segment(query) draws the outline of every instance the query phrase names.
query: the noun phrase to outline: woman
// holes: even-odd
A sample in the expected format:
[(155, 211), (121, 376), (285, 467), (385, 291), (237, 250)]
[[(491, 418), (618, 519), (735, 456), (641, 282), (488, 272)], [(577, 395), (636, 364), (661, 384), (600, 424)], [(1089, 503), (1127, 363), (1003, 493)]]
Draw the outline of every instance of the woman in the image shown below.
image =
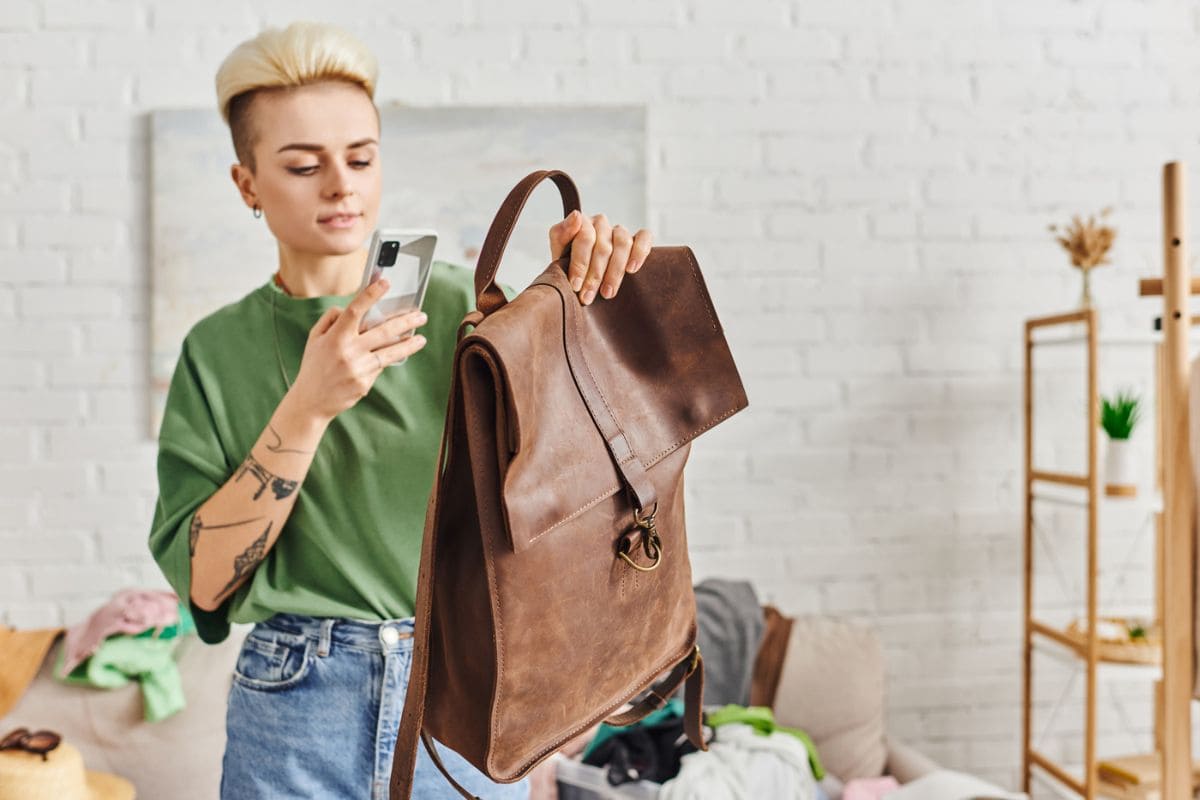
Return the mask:
[[(228, 703), (221, 797), (243, 799), (272, 797), (387, 798), (392, 756), (411, 665), (414, 601), (425, 509), (436, 465), (458, 323), (474, 306), (473, 271), (441, 261), (433, 264), (423, 312), (402, 314), (360, 334), (358, 323), (385, 287), (356, 291), (366, 256), (363, 244), (377, 223), (381, 186), (379, 113), (373, 101), (377, 63), (360, 41), (332, 26), (300, 23), (265, 32), (233, 49), (217, 71), (217, 95), (238, 159), (230, 174), (247, 207), (263, 218), (278, 243), (278, 269), (262, 286), (195, 323), (185, 338), (169, 389), (159, 441), (159, 495), (148, 545), (170, 583), (189, 602), (202, 640), (215, 644), (228, 637), (230, 622), (255, 623), (238, 656)], [(571, 244), (570, 276), (583, 304), (614, 296), (626, 272), (635, 272), (650, 249), (651, 235), (576, 213), (549, 229), (550, 255), (555, 259)], [(470, 790), (489, 798), (528, 796), (528, 781), (497, 785), (445, 746), (440, 751), (451, 773)], [(458, 797), (421, 749), (416, 768), (414, 797)]]

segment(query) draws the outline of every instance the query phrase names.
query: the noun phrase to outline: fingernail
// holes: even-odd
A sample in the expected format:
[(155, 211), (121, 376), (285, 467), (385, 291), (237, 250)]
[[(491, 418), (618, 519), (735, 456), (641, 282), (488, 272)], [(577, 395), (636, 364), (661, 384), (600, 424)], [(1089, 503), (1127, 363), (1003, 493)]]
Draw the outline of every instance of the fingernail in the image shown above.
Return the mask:
[(418, 334), (413, 337), (418, 344), (423, 345), (427, 339), (423, 335)]
[(637, 261), (631, 261), (628, 266), (626, 272), (635, 272), (641, 267), (641, 263)]
[(611, 285), (606, 285), (601, 288), (601, 293), (605, 299), (610, 299), (614, 296), (615, 292)]
[(593, 300), (595, 295), (595, 291), (589, 288), (582, 296), (583, 303), (586, 305), (591, 303)]
[(427, 316), (423, 311), (417, 315), (417, 323), (423, 323), (427, 321)]
[(579, 210), (577, 209), (572, 211), (568, 218), (573, 222), (574, 222), (579, 218), (580, 214)]
[(388, 284), (386, 279), (380, 279), (375, 282), (374, 287), (375, 292), (380, 292), (386, 290)]
[(581, 289), (583, 282), (583, 277), (576, 277), (571, 280), (572, 290), (577, 292)]

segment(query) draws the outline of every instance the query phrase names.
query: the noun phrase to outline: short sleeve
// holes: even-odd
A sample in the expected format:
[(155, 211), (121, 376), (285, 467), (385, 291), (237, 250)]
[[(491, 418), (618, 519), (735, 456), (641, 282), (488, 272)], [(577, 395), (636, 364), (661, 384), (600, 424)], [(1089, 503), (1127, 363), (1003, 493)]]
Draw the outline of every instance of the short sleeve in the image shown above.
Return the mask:
[(230, 597), (215, 611), (200, 610), (191, 600), (190, 530), (195, 511), (225, 483), (231, 473), (218, 436), (213, 413), (199, 379), (186, 338), (168, 389), (158, 441), (157, 474), (159, 491), (148, 541), (150, 551), (168, 582), (182, 601), (187, 603), (201, 640), (214, 645), (227, 638), (230, 629), (227, 614)]

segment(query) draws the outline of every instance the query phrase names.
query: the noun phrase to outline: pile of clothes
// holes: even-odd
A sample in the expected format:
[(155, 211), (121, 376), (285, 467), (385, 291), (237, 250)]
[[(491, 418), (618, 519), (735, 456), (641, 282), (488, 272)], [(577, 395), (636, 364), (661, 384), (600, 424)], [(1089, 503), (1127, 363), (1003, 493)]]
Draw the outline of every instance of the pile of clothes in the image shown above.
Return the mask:
[(666, 706), (633, 726), (618, 728), (603, 725), (582, 754), (584, 763), (605, 768), (608, 782), (614, 785), (642, 779), (662, 783), (659, 800), (689, 800), (693, 798), (779, 798), (783, 800), (828, 800), (828, 796), (817, 782), (826, 776), (815, 747), (806, 732), (776, 724), (770, 708), (731, 704), (706, 712), (704, 719), (713, 732), (706, 752), (697, 751), (683, 732), (683, 700), (673, 697)]
[(757, 798), (766, 797), (801, 800), (829, 800), (820, 783), (826, 776), (814, 743), (805, 731), (777, 724), (770, 707), (749, 705), (754, 667), (765, 630), (763, 610), (750, 582), (710, 579), (695, 586), (698, 623), (697, 641), (705, 658), (705, 723), (711, 730), (708, 751), (698, 752), (684, 734), (682, 688), (660, 709), (632, 726), (614, 727), (602, 724), (583, 751), (582, 763), (604, 768), (608, 782), (614, 786), (642, 779), (662, 784), (659, 797), (665, 800), (685, 800), (704, 797)]
[(195, 632), (195, 624), (188, 608), (173, 591), (127, 588), (117, 592), (85, 620), (68, 628), (52, 628), (27, 631), (0, 628), (0, 660), (10, 666), (0, 678), (0, 718), (13, 707), (41, 667), (42, 662), (59, 636), (64, 636), (63, 646), (57, 652), (52, 675), (62, 683), (108, 689), (119, 688), (134, 680), (138, 681), (142, 695), (145, 721), (153, 722), (163, 720), (182, 710), (186, 705), (181, 678), (173, 655), (181, 637)]
[[(807, 731), (777, 723), (774, 714), (781, 669), (791, 632), (790, 623), (772, 607), (763, 608), (749, 582), (711, 579), (696, 585), (698, 640), (705, 663), (705, 717), (708, 751), (698, 751), (684, 734), (682, 689), (660, 709), (632, 726), (614, 727), (602, 723), (583, 749), (582, 763), (601, 769), (609, 785), (625, 787), (631, 797), (651, 796), (642, 790), (653, 784), (657, 800), (749, 800), (768, 797), (783, 800), (964, 800), (968, 798), (1028, 800), (1022, 793), (1008, 792), (962, 773), (937, 768), (901, 786), (892, 775), (878, 775), (869, 757), (855, 754), (851, 774), (877, 776), (855, 777), (843, 784), (837, 775), (829, 773)], [(846, 767), (846, 755), (831, 745), (826, 761)], [(859, 724), (850, 711), (850, 731)], [(850, 681), (849, 690), (863, 686)], [(851, 647), (845, 652), (862, 654)], [(653, 783), (631, 785), (639, 780)]]

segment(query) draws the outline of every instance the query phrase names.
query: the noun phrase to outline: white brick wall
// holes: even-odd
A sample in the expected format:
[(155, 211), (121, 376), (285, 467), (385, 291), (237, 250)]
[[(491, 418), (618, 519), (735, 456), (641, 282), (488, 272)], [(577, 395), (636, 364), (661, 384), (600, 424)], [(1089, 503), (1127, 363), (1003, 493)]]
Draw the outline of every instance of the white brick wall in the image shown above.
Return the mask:
[[(1200, 11), (1176, 0), (869, 0), (758, 0), (733, 4), (711, 0), (473, 3), (360, 3), (338, 22), (359, 31), (381, 57), (380, 99), (432, 103), (646, 102), (651, 110), (650, 219), (625, 221), (653, 229), (658, 243), (690, 243), (700, 258), (747, 385), (752, 407), (697, 443), (689, 476), (689, 514), (697, 573), (750, 576), (769, 599), (792, 611), (838, 613), (874, 623), (886, 644), (892, 730), (947, 764), (1015, 786), (1019, 761), (1021, 500), (1020, 336), (1023, 317), (1071, 308), (1080, 288), (1044, 226), (1112, 204), (1120, 234), (1115, 261), (1093, 281), (1107, 329), (1145, 329), (1157, 306), (1136, 297), (1134, 278), (1157, 268), (1161, 163), (1176, 158), (1198, 160)], [(263, 25), (328, 16), (323, 2), (5, 0), (0, 18), (0, 619), (19, 626), (76, 621), (120, 585), (160, 581), (144, 547), (155, 491), (153, 442), (145, 439), (146, 131), (143, 114), (152, 107), (212, 103), (212, 74), (226, 51)], [(1146, 741), (1150, 715), (1136, 684), (1125, 693), (1129, 715), (1107, 715), (1104, 744), (1122, 750)], [(1079, 698), (1045, 748), (1078, 759)], [(1130, 578), (1136, 597), (1150, 597), (1142, 568)], [(1069, 436), (1047, 452), (1076, 455)], [(1037, 693), (1044, 711), (1055, 699), (1049, 689)], [(1130, 535), (1111, 533), (1122, 556)]]

